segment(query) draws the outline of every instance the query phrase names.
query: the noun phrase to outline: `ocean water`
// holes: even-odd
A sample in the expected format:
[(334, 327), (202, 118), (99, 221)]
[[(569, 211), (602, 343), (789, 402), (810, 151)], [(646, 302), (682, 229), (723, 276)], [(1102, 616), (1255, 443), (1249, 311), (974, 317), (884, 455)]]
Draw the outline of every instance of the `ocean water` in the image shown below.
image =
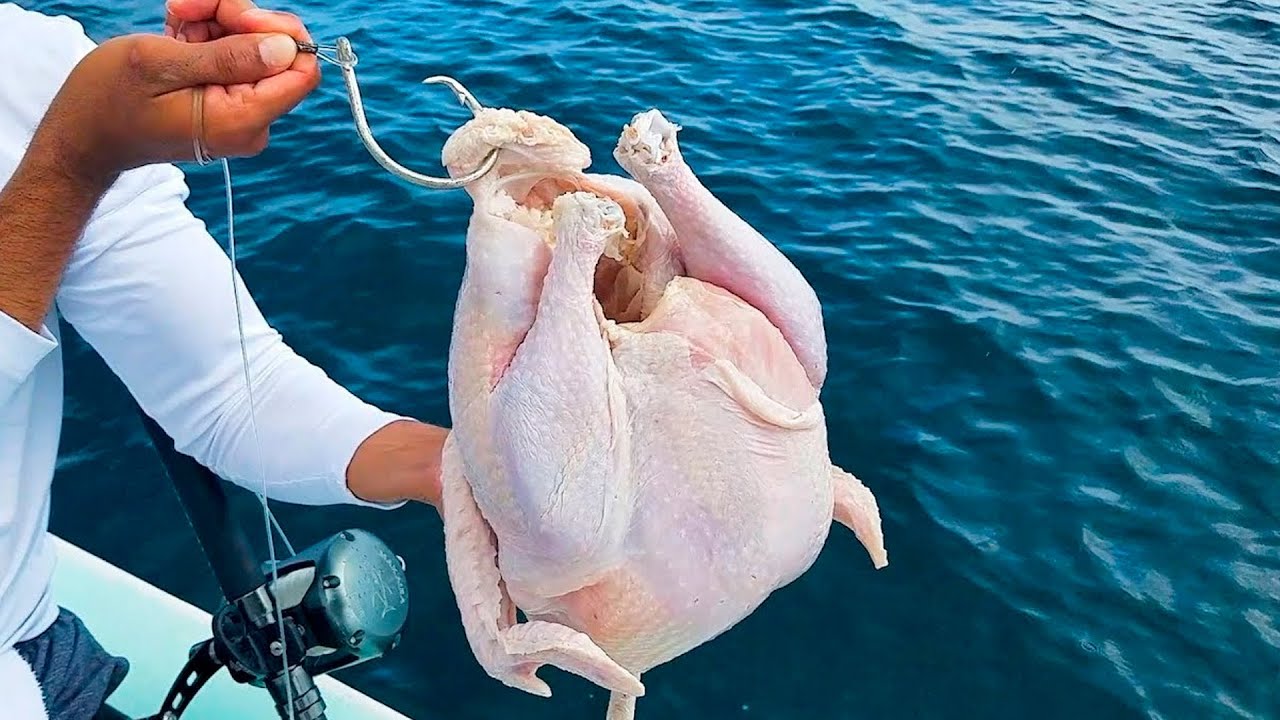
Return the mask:
[[(453, 73), (488, 104), (536, 110), (564, 121), (594, 150), (598, 168), (617, 171), (608, 151), (632, 113), (657, 106), (685, 127), (681, 144), (707, 184), (793, 258), (822, 298), (831, 348), (825, 400), (835, 461), (862, 477), (879, 498), (892, 565), (876, 573), (851, 534), (837, 530), (813, 569), (724, 636), (648, 674), (640, 718), (1280, 718), (1280, 706), (1280, 260), (1280, 8), (1252, 0), (1087, 0), (624, 2), (289, 1), (320, 39), (352, 38), (373, 126), (391, 153), (416, 168), (437, 169), (440, 143), (465, 116), (446, 91), (417, 84), (428, 74)], [(366, 399), (428, 421), (448, 422), (444, 372), (453, 300), (461, 277), (467, 197), (409, 188), (379, 170), (353, 136), (338, 74), (330, 68), (321, 89), (278, 125), (267, 153), (235, 164), (244, 274), (260, 305), (295, 348)], [(86, 346), (71, 342), (63, 461), (55, 486), (53, 530), (160, 586), (212, 610), (218, 594), (123, 389)], [(280, 507), (283, 523), (299, 544), (352, 524), (375, 529), (409, 561), (413, 609), (407, 641), (388, 658), (342, 677), (416, 719), (603, 718), (605, 695), (579, 679), (547, 669), (556, 697), (538, 700), (490, 681), (469, 654), (444, 571), (440, 524), (433, 512)], [(29, 7), (78, 17), (95, 38), (160, 27), (160, 0), (92, 3), (25, 1)], [(192, 208), (221, 240), (225, 227), (217, 168), (191, 168)]]

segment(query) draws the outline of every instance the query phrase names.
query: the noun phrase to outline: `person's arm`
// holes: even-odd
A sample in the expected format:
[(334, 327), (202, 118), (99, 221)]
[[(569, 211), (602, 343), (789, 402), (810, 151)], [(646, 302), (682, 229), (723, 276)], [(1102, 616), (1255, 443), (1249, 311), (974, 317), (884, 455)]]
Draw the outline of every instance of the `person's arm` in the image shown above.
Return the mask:
[[(245, 400), (229, 379), (229, 359), (239, 359), (238, 347), (225, 344), (227, 330), (234, 332), (227, 269), (217, 284), (193, 282), (181, 290), (203, 290), (215, 301), (207, 304), (175, 290), (174, 280), (214, 278), (227, 261), (182, 204), (186, 190), (176, 169), (151, 163), (190, 158), (193, 126), (191, 86), (214, 82), (206, 91), (207, 144), (216, 155), (253, 155), (264, 147), (270, 122), (296, 104), (318, 81), (313, 58), (299, 56), (291, 39), (283, 71), (271, 68), (260, 50), (264, 37), (239, 35), (195, 46), (160, 37), (130, 36), (96, 48), (84, 37), (84, 56), (47, 109), (18, 171), (0, 192), (0, 207), (22, 211), (3, 213), (0, 224), (0, 404), (53, 344), (47, 333), (37, 333), (57, 290), (59, 307), (125, 381), (144, 407), (189, 452), (252, 488), (259, 484), (256, 448), (250, 449)], [(248, 316), (254, 384), (258, 394), (265, 466), (273, 496), (314, 502), (423, 500), (438, 505), (439, 448), (445, 430), (389, 416), (359, 402), (283, 345), (249, 303)], [(270, 459), (290, 447), (311, 457), (274, 466)], [(205, 264), (180, 245), (182, 237), (211, 258)], [(164, 243), (175, 222), (187, 226)], [(185, 364), (185, 373), (168, 372)]]
[(87, 223), (99, 199), (111, 184), (111, 178), (94, 176), (70, 170), (72, 161), (50, 138), (39, 138), (30, 147), (10, 180), (0, 192), (0, 310), (32, 331), (39, 331), (48, 313), (64, 267), (74, 245)]
[[(120, 171), (152, 159), (177, 158), (191, 145), (191, 85), (213, 82), (248, 83), (288, 72), (296, 48), (288, 36), (276, 36), (274, 43), (285, 42), (292, 50), (272, 66), (259, 51), (267, 35), (240, 36), (196, 48), (161, 38), (121, 38), (93, 51), (68, 52), (65, 24), (49, 19), (50, 38), (34, 38), (23, 60), (52, 74), (27, 78), (33, 89), (29, 97), (8, 98), (5, 109), (9, 126), (36, 128), (18, 165), (0, 193), (0, 406), (6, 402), (56, 342), (43, 326), (67, 259), (98, 201)], [(263, 87), (244, 85), (245, 93), (261, 92), (275, 101), (252, 113), (230, 114), (227, 95), (214, 101), (211, 115), (222, 124), (217, 139), (226, 154), (250, 154), (277, 110), (281, 113), (305, 95), (276, 82)]]
[(0, 195), (0, 407), (7, 403), (13, 393), (55, 345), (53, 338), (43, 324), (67, 258), (108, 182), (67, 172), (56, 148), (33, 144)]
[(63, 316), (94, 347), (147, 413), (174, 439), (178, 449), (225, 478), (255, 491), (265, 486), (268, 498), (308, 505), (348, 503), (396, 504), (407, 499), (434, 501), (443, 431), (383, 411), (362, 401), (296, 353), (266, 321), (242, 282), (238, 282), (253, 403), (246, 387), (228, 257), (184, 204), (188, 191), (180, 171), (172, 166), (154, 166), (127, 173), (104, 201), (69, 264), (57, 301)]

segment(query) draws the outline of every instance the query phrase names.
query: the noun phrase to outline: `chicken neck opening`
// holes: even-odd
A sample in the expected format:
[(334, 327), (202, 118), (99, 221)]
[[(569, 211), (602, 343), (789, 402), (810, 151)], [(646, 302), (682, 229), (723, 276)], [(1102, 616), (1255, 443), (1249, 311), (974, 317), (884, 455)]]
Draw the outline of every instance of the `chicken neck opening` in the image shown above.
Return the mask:
[(637, 264), (648, 230), (644, 216), (636, 202), (625, 194), (581, 173), (563, 170), (509, 170), (500, 166), (496, 171), (500, 178), (496, 190), (501, 201), (496, 204), (502, 217), (532, 230), (550, 247), (554, 248), (556, 242), (552, 210), (555, 200), (562, 195), (579, 191), (589, 192), (612, 200), (620, 206), (625, 216), (625, 234), (619, 239), (608, 244), (596, 267), (594, 292), (605, 317), (617, 323), (641, 321), (640, 298), (644, 273)]

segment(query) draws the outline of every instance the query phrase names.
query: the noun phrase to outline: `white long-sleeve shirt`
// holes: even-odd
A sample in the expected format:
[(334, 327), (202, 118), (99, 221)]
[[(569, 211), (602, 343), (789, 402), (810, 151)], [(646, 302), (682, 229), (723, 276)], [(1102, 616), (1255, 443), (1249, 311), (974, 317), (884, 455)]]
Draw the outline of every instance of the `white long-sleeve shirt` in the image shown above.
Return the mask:
[[(179, 169), (159, 164), (124, 173), (100, 203), (72, 255), (56, 297), (55, 308), (37, 334), (0, 310), (0, 657), (16, 643), (39, 634), (56, 618), (56, 599), (48, 592), (55, 558), (47, 534), (51, 487), (62, 419), (63, 391), (57, 314), (70, 323), (105, 360), (142, 406), (174, 439), (178, 448), (227, 479), (253, 489), (260, 488), (259, 459), (251, 432), (227, 256), (183, 203), (189, 193)], [(268, 324), (242, 288), (245, 329), (268, 495), (276, 500), (306, 504), (362, 503), (346, 487), (345, 472), (360, 442), (397, 417), (362, 402), (293, 352)], [(4, 4), (0, 9), (0, 183), (7, 183), (48, 105), (75, 64), (94, 47), (79, 24), (65, 18), (52, 18)], [(0, 698), (7, 681), (0, 676)]]

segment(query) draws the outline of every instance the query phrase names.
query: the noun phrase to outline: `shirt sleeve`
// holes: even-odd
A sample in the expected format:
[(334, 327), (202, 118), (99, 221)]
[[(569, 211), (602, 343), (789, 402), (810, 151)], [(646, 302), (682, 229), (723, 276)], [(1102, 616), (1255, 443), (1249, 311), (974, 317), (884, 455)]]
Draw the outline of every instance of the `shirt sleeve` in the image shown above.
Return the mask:
[(39, 333), (33, 331), (4, 312), (0, 310), (0, 409), (6, 405), (18, 387), (22, 386), (36, 366), (47, 354), (57, 346), (56, 341), (46, 327), (42, 326)]
[(322, 370), (297, 355), (269, 325), (237, 276), (253, 402), (252, 413), (239, 340), (229, 260), (200, 221), (185, 206), (188, 189), (178, 168), (160, 164), (125, 173), (103, 201), (71, 258), (58, 297), (59, 310), (123, 381), (142, 407), (174, 439), (176, 447), (224, 478), (259, 492), (265, 475), (268, 498), (309, 505), (346, 503), (383, 507), (357, 499), (346, 486), (346, 471), (358, 446), (375, 431), (400, 417), (366, 404), (328, 377)]

